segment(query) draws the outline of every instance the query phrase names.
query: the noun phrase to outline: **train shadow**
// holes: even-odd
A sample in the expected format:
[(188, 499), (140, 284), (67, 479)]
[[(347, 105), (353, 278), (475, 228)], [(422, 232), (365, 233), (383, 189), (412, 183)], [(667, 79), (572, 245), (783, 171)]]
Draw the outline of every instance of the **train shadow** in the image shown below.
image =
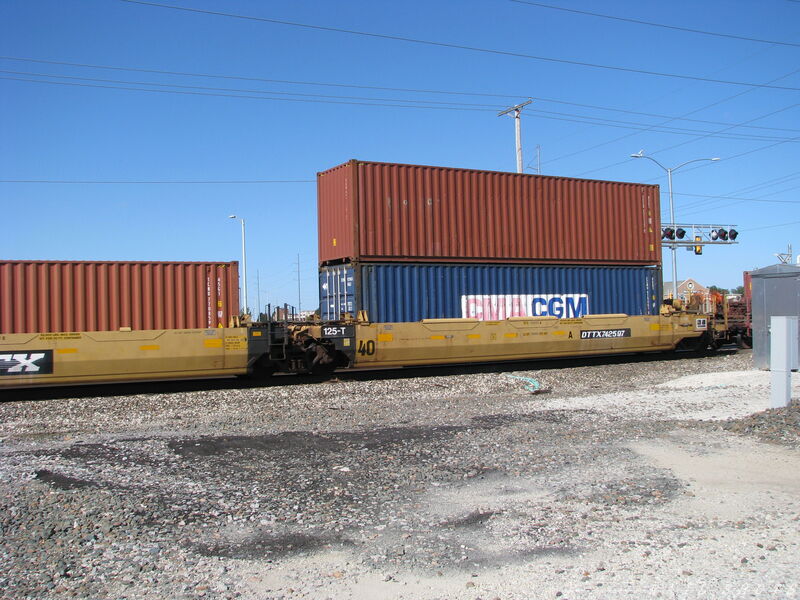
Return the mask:
[(227, 378), (166, 380), (71, 386), (60, 386), (7, 390), (0, 391), (0, 403), (8, 402), (162, 394), (238, 389), (263, 388), (327, 383), (333, 381), (368, 381), (490, 373), (497, 373), (499, 368), (506, 371), (537, 370), (554, 370), (569, 368), (668, 361), (691, 360), (701, 357), (721, 358), (739, 353), (735, 346), (726, 346), (716, 351), (702, 352), (675, 352), (647, 353), (542, 359), (517, 361), (508, 361), (460, 365), (440, 365), (405, 367), (392, 369), (381, 369), (339, 370), (332, 376), (318, 376), (287, 374), (276, 375), (268, 379)]

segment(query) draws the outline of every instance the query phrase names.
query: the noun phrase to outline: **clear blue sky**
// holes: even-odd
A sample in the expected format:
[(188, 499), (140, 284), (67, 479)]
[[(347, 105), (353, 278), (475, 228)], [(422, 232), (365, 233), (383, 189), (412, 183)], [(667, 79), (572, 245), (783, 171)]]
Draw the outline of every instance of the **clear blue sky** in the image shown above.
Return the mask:
[[(296, 259), (299, 253), (303, 309), (317, 306), (315, 173), (352, 158), (511, 171), (515, 169), (513, 120), (496, 112), (531, 97), (522, 122), (526, 172), (534, 172), (538, 144), (543, 174), (662, 184), (662, 218), (668, 220), (666, 175), (653, 162), (628, 158), (641, 149), (669, 168), (692, 159), (719, 156), (720, 162), (691, 164), (674, 174), (676, 220), (680, 223), (739, 225), (739, 245), (707, 248), (701, 257), (679, 249), (678, 275), (725, 287), (741, 285), (741, 271), (773, 264), (789, 243), (800, 253), (800, 2), (794, 0), (675, 2), (544, 0), (567, 11), (508, 0), (350, 1), (162, 0), (185, 11), (114, 0), (1, 0), (0, 7), (0, 200), (3, 205), (1, 259), (121, 260), (240, 260), (240, 227), (226, 216), (236, 214), (246, 218), (250, 299), (255, 304), (258, 271), (262, 303), (297, 303)], [(735, 37), (724, 37), (572, 12), (582, 11)], [(45, 183), (41, 181), (180, 183)], [(255, 18), (239, 18), (197, 11), (214, 11)], [(623, 230), (596, 235), (626, 235)]]

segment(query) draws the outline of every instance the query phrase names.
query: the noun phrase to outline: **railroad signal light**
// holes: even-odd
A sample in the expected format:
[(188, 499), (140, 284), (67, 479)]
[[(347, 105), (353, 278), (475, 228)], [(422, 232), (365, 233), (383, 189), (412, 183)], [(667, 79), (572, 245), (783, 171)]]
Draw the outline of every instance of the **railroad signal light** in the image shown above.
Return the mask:
[(673, 240), (675, 239), (675, 230), (669, 227), (665, 227), (667, 228), (662, 229), (662, 239), (666, 239)]
[(686, 235), (686, 230), (683, 230), (685, 229), (678, 227), (675, 231), (675, 236), (679, 239), (683, 239)]
[(710, 236), (711, 240), (715, 241), (719, 238), (717, 230), (712, 230), (710, 234)]
[[(702, 255), (702, 245), (695, 245), (694, 248), (694, 254), (697, 255)], [(697, 242), (703, 241), (701, 236), (694, 236), (694, 241)]]
[(728, 233), (725, 229), (719, 228), (716, 232), (718, 236), (721, 240), (726, 241), (728, 238)]
[(728, 234), (731, 241), (735, 240), (738, 236), (738, 231), (734, 229), (730, 229), (729, 234)]

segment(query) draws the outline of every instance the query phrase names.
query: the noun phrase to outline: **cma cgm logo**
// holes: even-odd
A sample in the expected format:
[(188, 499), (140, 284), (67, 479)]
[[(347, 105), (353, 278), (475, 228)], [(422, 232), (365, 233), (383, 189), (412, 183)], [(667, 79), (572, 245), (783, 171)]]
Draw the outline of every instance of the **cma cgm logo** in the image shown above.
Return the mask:
[(0, 354), (0, 376), (7, 375), (44, 374), (49, 374), (53, 372), (53, 367), (52, 350), (41, 350), (28, 352), (14, 351)]
[(461, 297), (463, 318), (475, 318), (481, 320), (500, 320), (512, 317), (532, 317), (553, 316), (559, 318), (577, 318), (589, 314), (589, 294), (499, 294), (497, 295), (465, 295)]
[(573, 295), (552, 295), (535, 297), (532, 301), (532, 316), (554, 316), (560, 318), (577, 318), (582, 316), (588, 314), (588, 295), (584, 294)]

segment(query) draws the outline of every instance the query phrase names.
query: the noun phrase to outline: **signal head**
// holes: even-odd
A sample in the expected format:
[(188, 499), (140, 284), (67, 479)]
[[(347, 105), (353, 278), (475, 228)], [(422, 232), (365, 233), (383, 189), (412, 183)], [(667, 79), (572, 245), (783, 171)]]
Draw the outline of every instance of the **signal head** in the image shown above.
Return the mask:
[(718, 236), (721, 240), (726, 241), (728, 238), (728, 232), (724, 229), (720, 228), (717, 232)]
[(734, 229), (730, 229), (728, 233), (730, 240), (735, 240), (738, 236), (738, 231)]
[(682, 239), (686, 236), (686, 232), (684, 229), (679, 227), (675, 231), (675, 235), (678, 239)]
[(662, 239), (666, 239), (673, 240), (675, 239), (675, 230), (669, 227), (665, 227), (667, 228), (662, 229)]

